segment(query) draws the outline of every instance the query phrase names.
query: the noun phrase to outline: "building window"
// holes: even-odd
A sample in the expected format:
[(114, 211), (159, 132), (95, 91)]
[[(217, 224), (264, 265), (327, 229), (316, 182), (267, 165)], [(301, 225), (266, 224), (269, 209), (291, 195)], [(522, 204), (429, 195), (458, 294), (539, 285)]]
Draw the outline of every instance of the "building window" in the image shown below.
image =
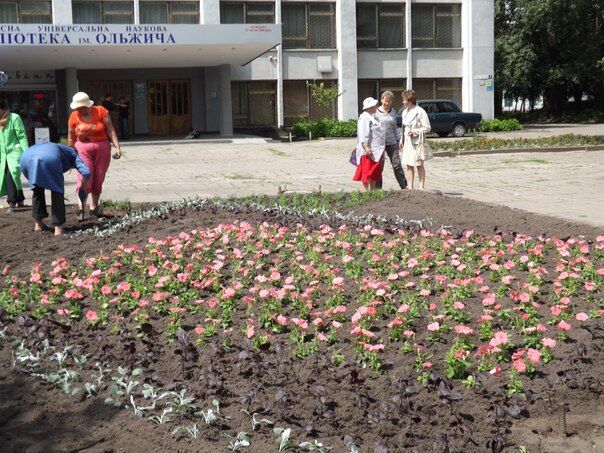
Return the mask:
[(413, 47), (422, 48), (456, 48), (461, 47), (461, 5), (447, 4), (412, 4), (412, 41)]
[(51, 1), (9, 1), (11, 2), (1, 1), (0, 4), (0, 23), (11, 23), (38, 24), (52, 23), (52, 10)]
[[(307, 85), (307, 81), (303, 80), (288, 80), (283, 82), (283, 87), (284, 121), (286, 126), (290, 126), (301, 120), (309, 119), (316, 120), (326, 118), (335, 118), (337, 115), (337, 103), (335, 100), (331, 106), (326, 108), (319, 106), (314, 98), (312, 97), (310, 89)], [(322, 82), (327, 89), (337, 85), (337, 81), (327, 80), (322, 80)]]
[(362, 49), (367, 48), (405, 48), (405, 6), (403, 3), (391, 4), (365, 4), (361, 3), (357, 5), (356, 15), (357, 19), (357, 47)]
[(133, 24), (133, 1), (73, 1), (73, 22), (76, 24)]
[(358, 80), (358, 97), (359, 111), (361, 111), (363, 100), (368, 97), (372, 97), (379, 100), (384, 91), (391, 91), (394, 95), (393, 107), (398, 113), (403, 107), (401, 96), (402, 92), (406, 89), (406, 79), (374, 79), (372, 80)]
[(251, 81), (249, 82), (232, 82), (231, 87), (233, 122), (233, 126), (237, 128), (262, 127), (274, 126), (276, 123), (276, 83), (273, 81)]
[(413, 88), (416, 93), (418, 99), (447, 99), (455, 101), (461, 108), (462, 96), (462, 80), (459, 78), (445, 79), (438, 78), (440, 79), (413, 79)]
[(316, 3), (282, 3), (282, 15), (283, 49), (330, 49), (335, 48), (335, 3), (326, 3), (318, 2)]
[(146, 1), (140, 1), (140, 24), (199, 24), (199, 1), (164, 2)]
[(220, 2), (220, 23), (225, 24), (262, 23), (275, 23), (274, 3), (262, 2)]

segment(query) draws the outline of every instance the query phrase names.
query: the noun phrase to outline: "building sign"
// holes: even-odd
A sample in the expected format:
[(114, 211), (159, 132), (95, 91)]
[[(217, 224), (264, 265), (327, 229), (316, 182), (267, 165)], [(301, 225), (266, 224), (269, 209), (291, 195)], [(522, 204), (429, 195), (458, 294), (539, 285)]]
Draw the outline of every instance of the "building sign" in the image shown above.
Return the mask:
[(44, 71), (23, 71), (18, 70), (14, 71), (6, 71), (7, 79), (6, 84), (10, 86), (14, 85), (41, 84), (49, 84), (51, 85), (55, 83), (55, 74), (54, 70)]
[[(191, 25), (187, 24), (169, 25), (73, 24), (66, 25), (44, 24), (0, 24), (0, 46), (48, 46), (97, 45), (101, 46), (116, 45), (219, 44), (230, 36), (240, 33), (242, 25), (234, 24)], [(250, 41), (249, 35), (263, 36), (267, 33), (277, 33), (280, 41), (280, 24), (260, 24), (248, 26), (244, 29), (246, 34), (246, 41)], [(259, 41), (265, 41), (265, 36), (256, 40), (252, 38), (250, 42)]]

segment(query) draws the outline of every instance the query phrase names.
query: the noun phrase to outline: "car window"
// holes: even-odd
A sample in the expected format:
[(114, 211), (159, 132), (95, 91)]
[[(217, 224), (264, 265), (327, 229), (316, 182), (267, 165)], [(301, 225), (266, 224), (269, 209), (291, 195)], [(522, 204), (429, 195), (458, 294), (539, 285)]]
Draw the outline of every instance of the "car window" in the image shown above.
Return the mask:
[(439, 102), (437, 103), (438, 111), (441, 112), (454, 112), (453, 108), (451, 104), (447, 102)]
[(427, 113), (437, 113), (438, 111), (438, 110), (435, 103), (422, 103), (421, 106)]
[(457, 104), (452, 102), (447, 103), (449, 104), (452, 110), (450, 111), (457, 112), (461, 112), (461, 110)]

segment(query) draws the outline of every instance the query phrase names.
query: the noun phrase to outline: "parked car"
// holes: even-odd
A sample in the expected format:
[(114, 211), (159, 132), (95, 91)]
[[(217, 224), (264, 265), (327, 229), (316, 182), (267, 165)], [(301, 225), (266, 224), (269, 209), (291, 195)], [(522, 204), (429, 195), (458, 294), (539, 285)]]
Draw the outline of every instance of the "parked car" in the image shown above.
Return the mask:
[[(418, 100), (417, 105), (421, 106), (427, 112), (431, 125), (432, 131), (436, 133), (441, 137), (445, 137), (451, 133), (456, 137), (462, 137), (466, 134), (468, 130), (475, 129), (482, 118), (482, 115), (477, 113), (469, 113), (463, 112), (453, 100), (436, 99), (434, 100)], [(396, 120), (400, 128), (401, 125), (401, 117), (399, 113)]]

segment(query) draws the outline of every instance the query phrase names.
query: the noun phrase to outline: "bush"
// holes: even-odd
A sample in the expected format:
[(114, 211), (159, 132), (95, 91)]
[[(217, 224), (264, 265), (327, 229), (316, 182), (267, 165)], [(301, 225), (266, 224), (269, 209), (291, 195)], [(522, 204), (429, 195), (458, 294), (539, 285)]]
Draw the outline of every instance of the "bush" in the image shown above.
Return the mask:
[(313, 138), (326, 137), (352, 137), (356, 136), (357, 120), (341, 121), (334, 119), (322, 119), (320, 120), (303, 120), (294, 124), (291, 132), (297, 136), (308, 136), (309, 132), (311, 133)]
[(477, 128), (478, 131), (483, 132), (504, 132), (522, 130), (523, 127), (519, 120), (514, 118), (510, 119), (496, 119), (490, 120), (481, 120)]
[(555, 116), (543, 109), (524, 112), (503, 112), (502, 116), (509, 118), (516, 118), (525, 124), (532, 123), (542, 123), (546, 124), (557, 123), (580, 123), (593, 124), (604, 123), (604, 111), (591, 108), (585, 109), (577, 112), (570, 107), (567, 107), (569, 110)]
[(519, 138), (507, 139), (483, 137), (476, 137), (466, 140), (444, 141), (430, 141), (430, 145), (434, 151), (459, 151), (482, 150), (514, 149), (519, 148), (547, 148), (576, 146), (599, 145), (604, 144), (604, 138), (596, 136), (590, 136), (569, 134), (550, 137), (543, 137), (534, 139), (528, 138)]

